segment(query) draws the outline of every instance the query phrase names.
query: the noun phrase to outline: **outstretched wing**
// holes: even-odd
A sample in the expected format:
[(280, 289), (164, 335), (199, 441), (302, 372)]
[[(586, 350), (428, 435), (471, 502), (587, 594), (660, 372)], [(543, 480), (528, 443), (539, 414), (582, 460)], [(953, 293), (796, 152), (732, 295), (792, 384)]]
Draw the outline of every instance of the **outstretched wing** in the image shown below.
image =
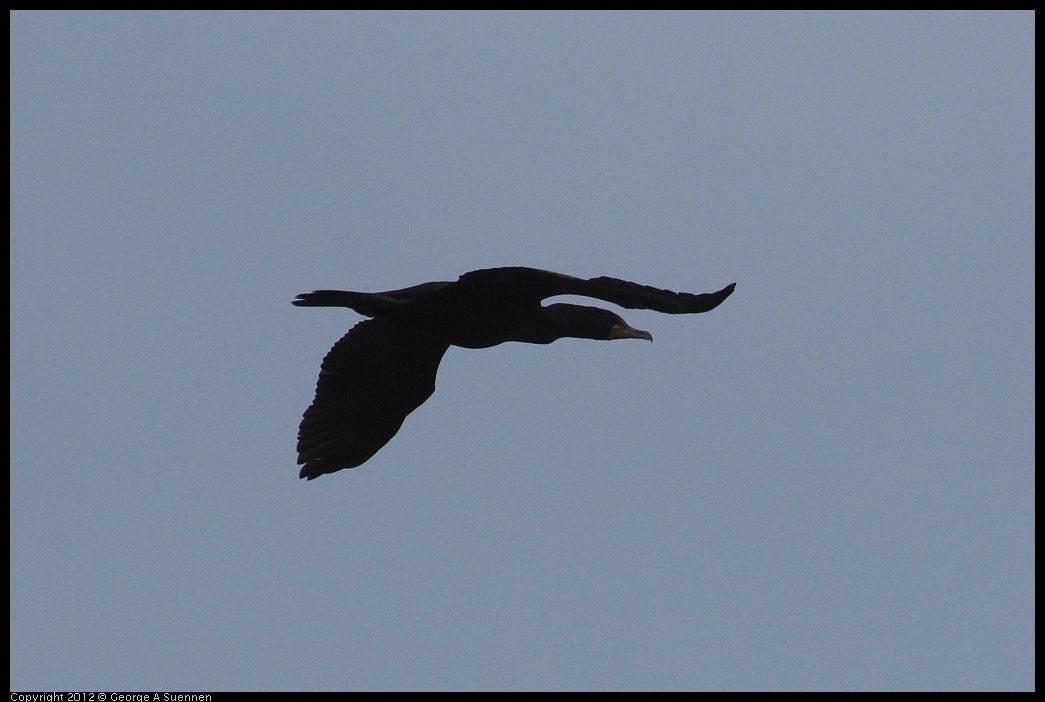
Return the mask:
[(588, 280), (544, 270), (521, 267), (507, 267), (478, 270), (462, 275), (456, 284), (476, 291), (488, 290), (491, 295), (508, 295), (521, 299), (539, 300), (560, 295), (577, 295), (603, 300), (627, 309), (647, 309), (670, 314), (702, 313), (712, 310), (732, 294), (736, 284), (731, 284), (717, 292), (696, 294), (661, 289), (609, 277), (596, 277)]
[(368, 460), (396, 434), (408, 414), (418, 407), (434, 392), (437, 368), (449, 344), (425, 337), (417, 329), (379, 318), (360, 322), (335, 344), (323, 360), (313, 403), (305, 412), (299, 428), (297, 449), (302, 478), (314, 479), (320, 475), (358, 466)]

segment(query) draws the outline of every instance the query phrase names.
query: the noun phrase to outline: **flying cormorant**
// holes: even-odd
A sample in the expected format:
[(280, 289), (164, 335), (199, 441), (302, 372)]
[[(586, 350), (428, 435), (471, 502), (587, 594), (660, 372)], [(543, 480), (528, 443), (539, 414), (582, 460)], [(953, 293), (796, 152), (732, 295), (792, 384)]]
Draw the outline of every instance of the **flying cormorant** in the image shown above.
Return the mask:
[(481, 349), (512, 341), (545, 345), (563, 337), (605, 340), (632, 338), (653, 340), (648, 332), (634, 329), (615, 313), (600, 308), (562, 303), (541, 305), (543, 299), (567, 294), (595, 298), (629, 309), (647, 309), (670, 314), (703, 313), (715, 308), (733, 292), (735, 283), (711, 294), (676, 293), (609, 277), (583, 279), (533, 268), (508, 267), (477, 270), (464, 274), (456, 282), (430, 282), (398, 290), (376, 293), (321, 290), (296, 296), (293, 305), (308, 307), (348, 307), (369, 318), (357, 324), (333, 346), (322, 362), (315, 397), (300, 423), (297, 446), (300, 477), (310, 479), (363, 464), (392, 439), (408, 415), (434, 393), (437, 368), (448, 346)]

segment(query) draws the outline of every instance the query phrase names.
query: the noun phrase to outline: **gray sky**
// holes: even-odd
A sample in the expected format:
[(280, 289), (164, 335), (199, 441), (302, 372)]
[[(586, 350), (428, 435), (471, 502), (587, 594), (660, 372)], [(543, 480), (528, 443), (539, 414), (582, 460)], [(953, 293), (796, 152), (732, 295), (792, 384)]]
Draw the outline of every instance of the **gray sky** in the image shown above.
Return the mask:
[[(1027, 689), (1034, 688), (1034, 14), (1026, 13), (346, 14), (342, 13), (13, 13), (11, 20), (11, 688), (20, 690), (243, 689)], [(582, 276), (609, 275), (676, 290), (706, 293), (737, 280), (737, 293), (711, 314), (621, 313), (656, 342), (571, 341), (447, 353), (434, 395), (368, 464), (305, 483), (295, 467), (295, 434), (327, 349), (360, 317), (346, 310), (292, 308), (293, 296), (317, 288), (388, 290), (495, 265), (530, 265)]]

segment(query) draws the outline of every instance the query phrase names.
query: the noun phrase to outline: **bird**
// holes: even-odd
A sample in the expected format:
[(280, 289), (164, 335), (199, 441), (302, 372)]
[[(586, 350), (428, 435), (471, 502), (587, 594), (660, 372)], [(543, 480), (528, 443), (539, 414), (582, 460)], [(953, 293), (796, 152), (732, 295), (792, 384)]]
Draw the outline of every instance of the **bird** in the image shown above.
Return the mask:
[(433, 281), (393, 291), (369, 293), (321, 289), (298, 295), (292, 304), (302, 307), (345, 307), (367, 317), (336, 342), (323, 359), (313, 402), (303, 414), (297, 439), (299, 478), (309, 479), (363, 465), (396, 435), (407, 416), (433, 395), (439, 362), (450, 346), (479, 350), (508, 342), (547, 344), (561, 338), (604, 340), (625, 339), (653, 339), (649, 332), (633, 328), (612, 310), (566, 303), (541, 304), (546, 298), (567, 295), (598, 299), (628, 309), (645, 309), (671, 314), (704, 313), (717, 307), (734, 292), (735, 282), (714, 293), (695, 294), (665, 290), (605, 276), (586, 279), (529, 267), (498, 267), (467, 272), (454, 281)]

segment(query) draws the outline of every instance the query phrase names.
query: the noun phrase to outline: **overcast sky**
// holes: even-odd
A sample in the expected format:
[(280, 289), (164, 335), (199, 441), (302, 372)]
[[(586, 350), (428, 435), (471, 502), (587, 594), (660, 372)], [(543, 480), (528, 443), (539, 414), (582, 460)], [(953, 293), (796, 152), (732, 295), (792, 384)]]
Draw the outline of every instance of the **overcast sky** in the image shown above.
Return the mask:
[[(1034, 688), (1034, 15), (1030, 13), (13, 13), (11, 21), (11, 687), (18, 690), (690, 689), (1027, 690)], [(347, 310), (293, 308), (291, 299), (315, 288), (383, 291), (496, 265), (530, 265), (585, 277), (607, 275), (699, 294), (737, 281), (736, 293), (714, 312), (689, 317), (621, 311), (656, 341), (574, 341), (447, 352), (434, 396), (408, 419), (397, 437), (364, 466), (307, 482), (297, 479), (295, 434), (327, 349), (361, 317)]]

